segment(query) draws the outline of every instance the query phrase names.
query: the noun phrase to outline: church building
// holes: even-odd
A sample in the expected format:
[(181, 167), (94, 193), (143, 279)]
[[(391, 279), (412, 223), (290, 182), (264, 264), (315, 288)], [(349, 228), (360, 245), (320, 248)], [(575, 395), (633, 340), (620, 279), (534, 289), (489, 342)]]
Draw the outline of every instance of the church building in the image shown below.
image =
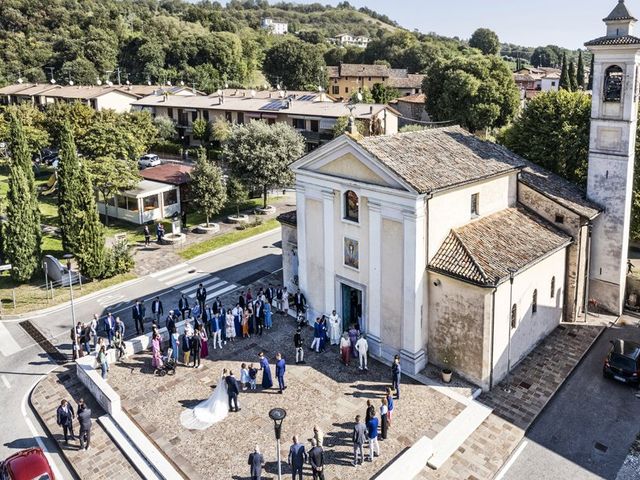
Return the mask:
[(492, 142), (482, 140), (459, 127), (436, 128), (387, 136), (361, 137), (354, 131), (320, 147), (291, 165), (296, 178), (297, 212), (281, 215), (284, 277), (290, 292), (299, 288), (306, 296), (311, 318), (338, 310), (345, 328), (356, 322), (367, 336), (372, 355), (387, 362), (399, 353), (404, 370), (416, 374), (429, 363), (448, 367), (485, 389), (490, 389), (524, 356), (562, 322), (580, 321), (589, 300), (619, 314), (623, 305), (638, 96), (636, 56), (640, 50), (640, 39), (632, 36), (633, 19), (622, 1), (606, 19), (607, 35), (586, 44), (595, 55), (593, 108), (587, 192)]

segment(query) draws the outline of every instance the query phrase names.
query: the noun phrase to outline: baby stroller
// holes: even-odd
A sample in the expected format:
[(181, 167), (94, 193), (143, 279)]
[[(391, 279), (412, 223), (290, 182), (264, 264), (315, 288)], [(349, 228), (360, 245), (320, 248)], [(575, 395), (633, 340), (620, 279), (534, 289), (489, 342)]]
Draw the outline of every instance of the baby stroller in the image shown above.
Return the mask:
[(168, 347), (166, 355), (161, 356), (162, 363), (162, 367), (156, 369), (155, 374), (162, 377), (166, 375), (171, 375), (175, 374), (176, 366), (176, 361), (172, 356), (173, 350)]

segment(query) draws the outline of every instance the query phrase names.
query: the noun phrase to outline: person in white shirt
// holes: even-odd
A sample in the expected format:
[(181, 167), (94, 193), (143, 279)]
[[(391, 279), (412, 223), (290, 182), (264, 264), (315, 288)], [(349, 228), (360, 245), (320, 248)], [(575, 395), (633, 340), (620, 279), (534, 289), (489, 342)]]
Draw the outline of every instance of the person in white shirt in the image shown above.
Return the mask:
[(366, 339), (365, 335), (361, 335), (355, 345), (355, 348), (358, 353), (359, 357), (359, 370), (368, 370), (367, 363), (368, 343)]
[(330, 345), (337, 345), (340, 343), (340, 339), (342, 332), (341, 324), (341, 320), (335, 309), (334, 309), (329, 317), (328, 325), (329, 329)]

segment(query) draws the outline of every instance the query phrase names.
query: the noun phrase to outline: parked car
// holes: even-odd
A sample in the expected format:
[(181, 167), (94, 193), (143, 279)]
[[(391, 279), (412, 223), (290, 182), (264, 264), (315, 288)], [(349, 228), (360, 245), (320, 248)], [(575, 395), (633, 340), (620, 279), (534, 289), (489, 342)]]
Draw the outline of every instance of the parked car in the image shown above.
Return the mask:
[(604, 362), (603, 375), (606, 378), (611, 378), (624, 383), (634, 384), (640, 387), (640, 344), (630, 341), (621, 339), (611, 340), (611, 348)]
[(161, 161), (158, 155), (154, 154), (146, 154), (139, 159), (138, 164), (140, 168), (154, 167), (155, 166), (161, 165)]
[(0, 480), (55, 480), (55, 477), (49, 464), (43, 452), (40, 448), (30, 448), (12, 455), (0, 463)]

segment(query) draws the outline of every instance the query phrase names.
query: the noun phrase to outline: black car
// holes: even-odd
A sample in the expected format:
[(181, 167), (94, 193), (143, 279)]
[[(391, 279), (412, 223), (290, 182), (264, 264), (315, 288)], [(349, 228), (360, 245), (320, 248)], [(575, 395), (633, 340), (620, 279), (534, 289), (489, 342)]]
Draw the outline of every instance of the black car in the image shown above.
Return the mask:
[(612, 378), (621, 382), (640, 385), (640, 344), (621, 339), (611, 340), (611, 348), (604, 362), (603, 371), (604, 378)]

